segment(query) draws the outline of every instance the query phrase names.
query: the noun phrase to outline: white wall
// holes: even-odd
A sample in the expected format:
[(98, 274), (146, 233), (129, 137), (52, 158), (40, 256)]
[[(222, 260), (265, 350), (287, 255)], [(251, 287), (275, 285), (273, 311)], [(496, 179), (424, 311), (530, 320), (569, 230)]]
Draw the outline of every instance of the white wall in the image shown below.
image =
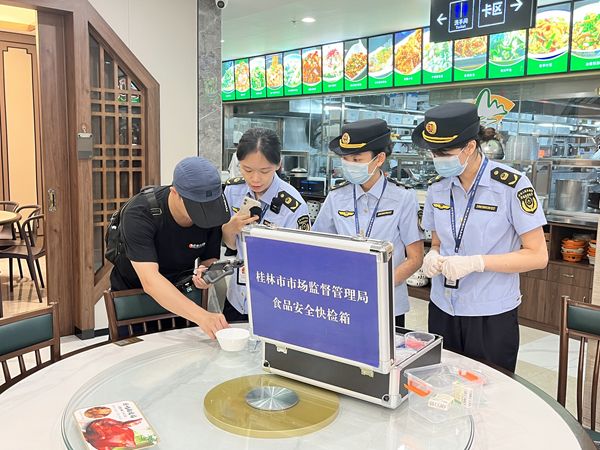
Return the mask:
[(197, 0), (88, 0), (138, 58), (160, 84), (161, 183), (166, 184), (171, 183), (173, 169), (177, 162), (185, 156), (196, 155), (198, 130), (197, 111)]

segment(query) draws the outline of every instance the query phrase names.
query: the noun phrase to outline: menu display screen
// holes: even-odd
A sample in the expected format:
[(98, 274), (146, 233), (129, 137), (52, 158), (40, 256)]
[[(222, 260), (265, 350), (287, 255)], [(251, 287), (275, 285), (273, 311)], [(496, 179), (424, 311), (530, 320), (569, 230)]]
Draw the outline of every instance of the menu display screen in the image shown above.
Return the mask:
[(295, 50), (293, 51), (285, 52), (283, 60), (284, 72), (284, 95), (289, 96), (302, 94), (302, 71), (301, 69), (302, 65), (301, 50)]
[(347, 91), (367, 89), (367, 61), (368, 59), (367, 50), (364, 44), (364, 39), (344, 41), (344, 86)]
[(422, 29), (417, 29), (395, 33), (394, 68), (394, 86), (401, 86), (417, 85), (421, 83), (422, 67), (422, 40), (423, 34)]
[(248, 59), (244, 58), (245, 59), (239, 59), (235, 61), (235, 96), (236, 100), (250, 99), (250, 72), (249, 68)]
[(266, 56), (266, 70), (267, 92), (267, 97), (280, 97), (284, 95), (284, 90), (283, 86), (284, 82), (283, 55), (282, 53), (274, 53)]
[(566, 72), (568, 61), (569, 39), (571, 12), (571, 4), (561, 4), (543, 8), (539, 8), (536, 17), (536, 27), (529, 30), (527, 70), (527, 75), (558, 73)]
[(265, 60), (264, 56), (257, 57), (251, 58), (249, 63), (250, 69), (251, 98), (262, 98), (266, 97), (266, 83)]
[(322, 92), (322, 65), (321, 46), (308, 48), (302, 50), (302, 78), (303, 76), (302, 89), (304, 94), (314, 94)]
[(570, 70), (576, 71), (596, 69), (600, 69), (600, 1), (596, 0), (587, 0), (575, 2), (573, 17), (573, 25), (571, 45), (571, 61)]
[(435, 43), (430, 42), (430, 33), (429, 28), (425, 28), (423, 38), (423, 83), (428, 84), (450, 82), (452, 81), (452, 41)]
[(222, 63), (221, 82), (222, 100), (225, 101), (235, 100), (235, 93), (234, 70), (234, 61), (227, 61)]
[(459, 81), (480, 80), (486, 78), (487, 70), (487, 36), (479, 36), (471, 38), (461, 39), (454, 42), (454, 80)]
[(368, 39), (369, 58), (368, 67), (368, 88), (384, 88), (393, 86), (393, 61), (394, 57), (393, 44), (393, 34), (379, 36)]
[(343, 57), (344, 53), (344, 46), (343, 42), (340, 42), (322, 46), (323, 68), (323, 92), (327, 93), (332, 92), (339, 92), (343, 91), (344, 85), (343, 74), (344, 76), (344, 61)]
[(489, 54), (489, 72), (488, 77), (492, 79), (523, 76), (525, 72), (526, 30), (519, 30), (509, 32), (494, 34), (490, 36)]

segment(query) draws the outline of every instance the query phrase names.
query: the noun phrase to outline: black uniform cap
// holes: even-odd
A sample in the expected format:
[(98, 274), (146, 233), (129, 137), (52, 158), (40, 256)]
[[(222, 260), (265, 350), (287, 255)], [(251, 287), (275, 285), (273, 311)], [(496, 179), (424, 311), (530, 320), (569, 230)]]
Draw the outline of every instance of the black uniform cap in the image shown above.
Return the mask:
[(369, 151), (379, 152), (383, 151), (389, 154), (389, 147), (391, 143), (391, 133), (386, 121), (381, 119), (366, 119), (342, 125), (342, 134), (334, 139), (329, 144), (329, 149), (341, 156), (351, 155)]
[(445, 104), (432, 108), (426, 112), (424, 121), (415, 128), (412, 134), (412, 142), (419, 147), (435, 151), (450, 148), (455, 148), (463, 146), (469, 141), (476, 138), (479, 132), (480, 126), (480, 120), (476, 105), (470, 103), (460, 102), (454, 102)]

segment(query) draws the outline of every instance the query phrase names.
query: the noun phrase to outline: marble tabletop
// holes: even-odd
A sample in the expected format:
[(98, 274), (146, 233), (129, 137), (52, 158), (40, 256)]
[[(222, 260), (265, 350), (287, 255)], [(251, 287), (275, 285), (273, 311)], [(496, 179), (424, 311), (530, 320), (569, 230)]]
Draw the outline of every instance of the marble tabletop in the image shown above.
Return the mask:
[[(415, 430), (415, 423), (405, 401), (397, 410), (390, 410), (341, 395), (340, 412), (334, 422), (324, 429), (304, 437), (272, 440), (247, 438), (230, 434), (215, 427), (202, 414), (202, 400), (205, 392), (225, 380), (248, 374), (260, 373), (260, 353), (229, 353), (221, 351), (216, 342), (211, 341), (196, 328), (165, 332), (144, 336), (143, 341), (123, 347), (107, 344), (64, 359), (32, 375), (0, 395), (0, 427), (3, 448), (26, 449), (41, 448), (48, 449), (85, 448), (74, 439), (71, 418), (72, 409), (78, 406), (90, 406), (86, 402), (129, 400), (140, 402), (143, 410), (158, 402), (169, 412), (154, 428), (167, 430), (170, 425), (179, 426), (181, 422), (192, 431), (197, 448), (294, 449), (308, 448), (371, 449), (434, 449), (439, 447), (440, 430), (419, 422), (421, 429)], [(442, 362), (481, 368), (486, 378), (481, 406), (471, 419), (455, 426), (454, 443), (476, 449), (574, 449), (582, 447), (571, 427), (552, 406), (525, 386), (507, 375), (458, 355), (444, 351)], [(184, 388), (191, 375), (202, 378), (206, 385), (197, 390), (197, 399), (190, 399)], [(169, 445), (170, 434), (166, 432), (157, 449), (180, 449), (180, 443)], [(115, 380), (129, 380), (127, 384), (116, 389)], [(184, 411), (190, 406), (197, 400), (197, 410)], [(441, 432), (443, 440), (449, 438), (447, 428)]]

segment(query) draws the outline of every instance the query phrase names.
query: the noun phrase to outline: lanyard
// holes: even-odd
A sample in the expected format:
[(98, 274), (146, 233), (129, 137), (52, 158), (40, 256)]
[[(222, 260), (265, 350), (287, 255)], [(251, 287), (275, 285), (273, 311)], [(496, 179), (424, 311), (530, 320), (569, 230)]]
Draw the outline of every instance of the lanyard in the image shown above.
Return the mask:
[(469, 192), (469, 196), (467, 204), (460, 227), (457, 235), (456, 230), (455, 205), (453, 196), (452, 185), (450, 188), (450, 215), (452, 232), (455, 242), (455, 253), (458, 253), (462, 240), (467, 221), (472, 207), (476, 191), (488, 162), (488, 160), (485, 156), (482, 165)]
[[(376, 204), (370, 220), (366, 232), (365, 237), (369, 238), (371, 234), (374, 222), (378, 209), (379, 204), (384, 193), (387, 185), (387, 180), (388, 179), (384, 178), (383, 188), (380, 196)], [(355, 185), (353, 190), (354, 202), (354, 211), (355, 221), (356, 235), (358, 236), (360, 233), (360, 227), (358, 215), (358, 211), (356, 193), (356, 187)]]

